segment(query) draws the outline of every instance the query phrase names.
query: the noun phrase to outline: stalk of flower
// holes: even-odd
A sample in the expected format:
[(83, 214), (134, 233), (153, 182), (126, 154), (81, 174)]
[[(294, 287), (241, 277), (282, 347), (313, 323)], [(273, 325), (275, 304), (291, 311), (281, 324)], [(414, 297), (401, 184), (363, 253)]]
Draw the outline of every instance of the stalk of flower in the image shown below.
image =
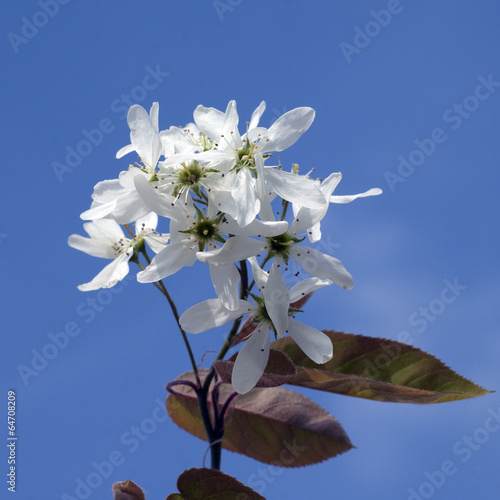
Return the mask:
[[(158, 124), (159, 106), (154, 102), (149, 112), (137, 104), (131, 107), (127, 116), (131, 143), (118, 151), (117, 158), (135, 151), (140, 160), (114, 179), (102, 181), (95, 186), (91, 208), (80, 216), (91, 221), (83, 226), (91, 238), (73, 235), (67, 240), (71, 246), (89, 254), (113, 260), (92, 281), (79, 287), (82, 291), (112, 286), (129, 272), (129, 261), (136, 262), (142, 270), (137, 276), (138, 282), (153, 283), (167, 299), (186, 345), (194, 375), (194, 381), (178, 380), (168, 385), (189, 384), (195, 392), (202, 421), (209, 441), (213, 467), (219, 468), (224, 416), (232, 399), (232, 395), (219, 411), (217, 403), (219, 387), (213, 365), (204, 379), (200, 374), (185, 331), (197, 333), (233, 322), (228, 335), (217, 356), (222, 361), (237, 337), (243, 317), (247, 317), (247, 336), (237, 356), (232, 373), (232, 383), (237, 393), (247, 393), (257, 384), (269, 359), (271, 331), (275, 339), (289, 335), (308, 357), (320, 365), (332, 358), (332, 342), (325, 334), (295, 319), (300, 304), (315, 290), (335, 283), (344, 288), (353, 288), (352, 278), (339, 260), (302, 244), (306, 237), (314, 244), (321, 238), (320, 223), (326, 214), (330, 203), (346, 203), (361, 197), (379, 194), (380, 190), (374, 189), (352, 196), (336, 196), (332, 194), (341, 179), (341, 173), (334, 173), (321, 181), (299, 174), (296, 164), (289, 173), (278, 166), (265, 164), (274, 152), (282, 151), (294, 144), (313, 122), (315, 113), (312, 108), (301, 107), (284, 114), (267, 129), (258, 125), (265, 108), (265, 101), (256, 107), (243, 135), (238, 130), (239, 118), (235, 101), (229, 101), (225, 112), (199, 105), (194, 112), (194, 123), (161, 131)], [(193, 306), (179, 316), (176, 305), (162, 281), (187, 266), (191, 266), (198, 260), (207, 264), (217, 298), (205, 300)], [(282, 271), (293, 261), (313, 277), (286, 283)], [(169, 222), (169, 235), (159, 235), (155, 230), (159, 216)], [(276, 218), (272, 207), (280, 200), (283, 208)], [(157, 255), (151, 260), (146, 252), (145, 241)], [(293, 209), (293, 222), (285, 221), (290, 203)], [(251, 264), (253, 281), (249, 283), (247, 261)], [(127, 225), (137, 219), (135, 234)], [(120, 225), (125, 225), (130, 237), (124, 235)], [(139, 260), (139, 253), (147, 261), (147, 268)], [(209, 408), (209, 394), (212, 394), (212, 415)], [(259, 292), (251, 293), (255, 284)]]

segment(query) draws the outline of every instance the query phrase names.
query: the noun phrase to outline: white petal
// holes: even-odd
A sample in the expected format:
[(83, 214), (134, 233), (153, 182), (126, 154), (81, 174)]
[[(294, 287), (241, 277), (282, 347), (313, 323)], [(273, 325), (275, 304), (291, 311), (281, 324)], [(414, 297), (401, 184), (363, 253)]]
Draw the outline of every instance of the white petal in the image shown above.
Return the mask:
[(288, 313), (290, 301), (290, 294), (281, 274), (277, 261), (275, 259), (270, 271), (266, 286), (262, 288), (262, 293), (265, 300), (265, 306), (271, 320), (276, 330), (276, 334), (280, 337), (284, 335), (288, 322)]
[(256, 153), (255, 158), (255, 163), (257, 171), (257, 179), (255, 180), (256, 186), (256, 194), (261, 204), (259, 214), (262, 219), (271, 221), (275, 219), (271, 203), (275, 195), (270, 185), (266, 184), (265, 179), (264, 161), (262, 155)]
[(115, 221), (111, 219), (99, 219), (101, 220), (96, 220), (89, 223), (85, 223), (83, 226), (85, 230), (93, 240), (94, 239), (105, 242), (107, 245), (112, 246), (119, 240), (124, 238), (124, 234), (120, 225)]
[(193, 153), (197, 151), (193, 143), (187, 136), (185, 131), (176, 126), (172, 126), (167, 130), (161, 131), (159, 135), (164, 156), (167, 157), (179, 153)]
[(79, 217), (83, 220), (94, 220), (101, 219), (110, 215), (116, 207), (117, 200), (113, 200), (106, 203), (93, 202), (90, 209), (82, 213)]
[(127, 275), (129, 271), (129, 260), (133, 253), (133, 249), (131, 247), (127, 252), (122, 254), (106, 266), (91, 282), (77, 286), (80, 291), (91, 291), (103, 288), (109, 288), (113, 286)]
[(95, 221), (83, 224), (83, 226), (90, 238), (88, 238), (75, 234), (70, 236), (68, 240), (68, 245), (74, 248), (96, 257), (112, 259), (116, 258), (116, 252), (112, 246), (121, 239), (126, 239), (120, 226), (113, 219), (100, 219)]
[(307, 356), (316, 363), (321, 364), (325, 363), (333, 357), (333, 347), (330, 338), (322, 332), (316, 329), (297, 321), (289, 319), (288, 332), (292, 338)]
[(269, 326), (261, 324), (252, 332), (251, 337), (247, 340), (239, 352), (233, 368), (232, 379), (232, 384), (234, 388), (238, 393), (243, 394), (251, 390), (257, 383), (261, 377), (267, 364), (269, 357), (270, 342), (269, 335)]
[(333, 283), (331, 280), (312, 277), (314, 278), (308, 278), (301, 281), (295, 285), (290, 289), (290, 302), (292, 303), (297, 301), (302, 298), (306, 295), (320, 288), (331, 285)]
[(196, 160), (200, 162), (211, 162), (210, 166), (220, 169), (218, 165), (230, 163), (229, 169), (234, 165), (235, 159), (234, 151), (225, 151), (217, 149), (212, 149), (214, 150), (204, 151), (199, 153), (193, 152), (184, 152), (172, 155), (165, 159), (162, 163), (163, 166), (177, 165), (186, 161), (191, 161)]
[(149, 112), (150, 116), (151, 123), (154, 129), (158, 134), (159, 132), (159, 104), (158, 102), (154, 102), (151, 107)]
[(95, 185), (93, 190), (92, 199), (100, 203), (105, 203), (116, 199), (123, 190), (123, 187), (120, 183), (119, 179), (113, 179), (111, 180), (105, 180), (100, 182)]
[(175, 203), (175, 198), (167, 194), (158, 193), (150, 182), (143, 176), (136, 176), (134, 180), (136, 189), (143, 202), (148, 209), (162, 216), (177, 220), (184, 220), (188, 213), (184, 206), (180, 203)]
[(354, 195), (336, 196), (330, 196), (330, 202), (335, 203), (348, 203), (358, 198), (370, 196), (378, 195), (382, 194), (382, 190), (379, 188), (374, 188), (362, 193)]
[(268, 273), (262, 269), (258, 263), (256, 258), (252, 256), (248, 259), (251, 264), (253, 277), (256, 283), (259, 290), (266, 286), (268, 278)]
[(323, 278), (328, 279), (345, 289), (353, 289), (353, 280), (351, 276), (339, 260), (331, 256), (322, 253), (312, 248), (297, 246), (291, 247), (291, 253), (304, 270), (310, 274), (319, 278)]
[(119, 194), (123, 193), (126, 190), (130, 190), (135, 191), (134, 179), (138, 176), (147, 178), (149, 181), (149, 175), (138, 168), (128, 168), (130, 169), (120, 172), (119, 177), (119, 183), (122, 188), (119, 192)]
[(325, 199), (325, 203), (321, 208), (317, 209), (307, 207), (296, 204), (293, 205), (293, 211), (295, 219), (292, 225), (291, 230), (297, 233), (308, 230), (309, 240), (313, 243), (321, 239), (320, 222), (326, 214), (329, 207), (329, 199), (332, 193), (340, 181), (343, 176), (339, 173), (332, 173), (318, 186)]
[(301, 207), (290, 226), (290, 230), (289, 233), (294, 234), (299, 234), (303, 232), (308, 230), (316, 225), (323, 218), (327, 211), (328, 205), (329, 204), (325, 204), (325, 209), (311, 209), (307, 207)]
[(84, 252), (88, 254), (97, 257), (114, 259), (114, 250), (108, 245), (104, 242), (89, 238), (84, 237), (80, 235), (74, 234), (68, 238), (68, 245), (71, 247)]
[(221, 326), (242, 316), (255, 310), (255, 306), (249, 302), (243, 300), (239, 300), (236, 310), (229, 310), (221, 303), (219, 299), (208, 299), (189, 308), (180, 316), (180, 323), (182, 327), (186, 332), (195, 334), (203, 332), (207, 330)]
[(131, 144), (128, 145), (120, 149), (116, 154), (116, 158), (119, 159), (129, 153), (135, 151), (134, 146)]
[(256, 197), (254, 187), (254, 182), (249, 171), (244, 168), (238, 173), (235, 184), (232, 189), (232, 195), (237, 207), (237, 213), (236, 218), (240, 226), (244, 227), (254, 220), (260, 209), (260, 202)]
[(320, 189), (327, 200), (330, 197), (342, 178), (342, 174), (339, 172), (335, 172), (330, 174), (327, 178), (322, 181), (320, 185)]
[(149, 283), (158, 281), (176, 273), (183, 267), (188, 266), (192, 266), (196, 260), (196, 254), (194, 250), (189, 248), (181, 242), (170, 244), (155, 256), (148, 267), (143, 271), (139, 272), (137, 276), (138, 281), (142, 283)]
[(149, 246), (156, 254), (162, 251), (166, 246), (169, 241), (170, 237), (169, 233), (162, 233), (150, 232), (144, 236), (145, 241), (147, 242)]
[(270, 168), (264, 169), (265, 174), (265, 178), (272, 188), (279, 196), (288, 201), (293, 203), (297, 203), (303, 206), (317, 209), (321, 209), (325, 206), (326, 201), (318, 186), (311, 180), (305, 177), (289, 173), (278, 169)]
[(231, 100), (228, 104), (226, 109), (223, 126), (222, 133), (225, 137), (226, 141), (231, 143), (235, 141), (233, 145), (235, 147), (241, 147), (241, 140), (237, 126), (238, 126), (239, 118), (237, 111), (236, 100)]
[[(139, 155), (144, 165), (151, 168), (155, 167), (160, 157), (162, 149), (158, 131), (157, 117), (157, 113), (153, 113), (152, 118), (142, 106), (138, 105), (132, 105), (128, 112), (127, 119), (131, 132), (130, 134), (131, 142)], [(153, 122), (156, 118), (156, 123)]]
[[(248, 133), (244, 134), (244, 138), (248, 140), (251, 144), (251, 142), (255, 142), (255, 143), (259, 142), (261, 138), (267, 135), (267, 128), (263, 127), (256, 127), (254, 128), (249, 128)], [(258, 146), (257, 149), (258, 151)]]
[(141, 218), (148, 214), (152, 210), (146, 206), (140, 194), (135, 190), (128, 190), (116, 200), (116, 206), (110, 215), (120, 224), (128, 224)]
[(309, 242), (314, 243), (318, 242), (321, 238), (322, 233), (321, 232), (321, 226), (320, 222), (318, 222), (308, 229), (307, 227)]
[(314, 120), (315, 112), (312, 108), (306, 107), (300, 107), (292, 110), (279, 117), (268, 130), (267, 137), (263, 139), (264, 143), (260, 152), (262, 153), (272, 151), (281, 151), (293, 145), (310, 126)]
[(257, 127), (260, 120), (260, 118), (265, 110), (266, 106), (265, 100), (264, 102), (263, 100), (257, 108), (256, 108), (252, 114), (248, 129), (251, 130)]
[(135, 234), (143, 230), (147, 230), (151, 231), (156, 229), (158, 222), (158, 218), (157, 213), (151, 212), (146, 215), (138, 219), (135, 224)]
[(229, 310), (234, 310), (238, 308), (239, 304), (239, 288), (240, 274), (234, 263), (226, 266), (209, 266), (211, 278), (217, 295), (222, 304)]
[(225, 115), (224, 113), (214, 108), (210, 108), (199, 105), (195, 110), (193, 114), (196, 124), (202, 132), (203, 132), (211, 139), (218, 141), (223, 127)]
[(267, 237), (280, 235), (288, 230), (288, 223), (285, 221), (263, 221), (256, 219), (244, 227), (240, 227), (236, 221), (229, 219), (222, 223), (220, 227), (223, 229), (224, 233), (245, 236), (252, 236)]
[(203, 184), (207, 188), (209, 201), (209, 206), (217, 207), (217, 209), (229, 215), (234, 218), (237, 214), (237, 207), (232, 195), (232, 186), (230, 187), (223, 184), (213, 175), (208, 177), (205, 180)]
[(215, 265), (227, 265), (239, 261), (244, 260), (261, 252), (267, 247), (267, 243), (265, 241), (255, 240), (251, 238), (240, 236), (236, 236), (228, 239), (221, 249), (204, 252), (198, 252), (197, 257), (200, 261)]

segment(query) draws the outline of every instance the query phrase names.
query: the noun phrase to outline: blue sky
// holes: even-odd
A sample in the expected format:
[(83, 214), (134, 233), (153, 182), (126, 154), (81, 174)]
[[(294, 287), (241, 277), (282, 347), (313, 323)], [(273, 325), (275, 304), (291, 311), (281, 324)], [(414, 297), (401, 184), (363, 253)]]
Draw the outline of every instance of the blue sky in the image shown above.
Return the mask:
[[(319, 3), (300, 1), (227, 0), (202, 2), (28, 0), (6, 5), (0, 18), (1, 43), (4, 180), (1, 184), (0, 253), (3, 258), (1, 299), (5, 341), (1, 364), (2, 396), (6, 402), (9, 388), (17, 393), (17, 499), (111, 498), (111, 483), (130, 478), (145, 488), (149, 499), (165, 498), (184, 469), (202, 464), (205, 444), (174, 426), (164, 414), (165, 384), (190, 366), (167, 304), (152, 286), (138, 284), (133, 275), (112, 291), (82, 293), (75, 287), (96, 275), (105, 262), (67, 247), (69, 234), (84, 234), (79, 214), (88, 208), (94, 184), (115, 177), (128, 164), (114, 155), (130, 139), (124, 113), (130, 104), (160, 102), (160, 128), (186, 124), (198, 104), (224, 109), (229, 99), (237, 99), (242, 124), (262, 99), (267, 102), (264, 127), (295, 106), (312, 106), (317, 118), (298, 143), (281, 155), (282, 163), (298, 163), (305, 172), (314, 167), (321, 178), (340, 170), (344, 176), (335, 194), (351, 194), (380, 186), (384, 195), (332, 207), (323, 223), (325, 250), (342, 260), (355, 279), (354, 290), (329, 289), (313, 296), (303, 320), (312, 326), (393, 339), (404, 335), (408, 343), (432, 353), (460, 373), (492, 391), (499, 388), (498, 355), (500, 351), (498, 302), (500, 117), (500, 4), (489, 2), (396, 0)], [(500, 397), (495, 393), (478, 399), (431, 406), (389, 404), (303, 391), (339, 419), (357, 449), (309, 469), (274, 469), (229, 452), (223, 453), (222, 469), (270, 498), (405, 499), (498, 498), (500, 443)], [(194, 266), (166, 282), (181, 311), (213, 294), (201, 268)], [(219, 347), (223, 333), (208, 332), (192, 339), (197, 359)], [(439, 299), (447, 287), (456, 299), (446, 305)], [(36, 369), (23, 377), (19, 371), (35, 363)], [(7, 473), (7, 450), (4, 446), (2, 472)], [(46, 347), (65, 337), (60, 348)], [(91, 489), (77, 487), (90, 480)]]

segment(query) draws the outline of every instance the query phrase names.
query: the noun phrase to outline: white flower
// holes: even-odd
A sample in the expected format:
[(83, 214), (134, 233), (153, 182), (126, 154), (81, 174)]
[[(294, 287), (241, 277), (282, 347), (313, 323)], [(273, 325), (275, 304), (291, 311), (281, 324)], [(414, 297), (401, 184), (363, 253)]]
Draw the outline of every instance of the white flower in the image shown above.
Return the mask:
[(209, 299), (193, 306), (183, 313), (179, 321), (185, 331), (196, 334), (220, 326), (237, 319), (246, 314), (250, 314), (251, 321), (256, 324), (254, 331), (239, 352), (233, 369), (232, 384), (236, 391), (243, 394), (251, 390), (257, 383), (261, 377), (267, 364), (269, 356), (270, 333), (271, 328), (279, 338), (288, 333), (309, 358), (320, 365), (332, 359), (333, 351), (331, 340), (322, 332), (289, 317), (290, 304), (319, 288), (331, 284), (329, 280), (310, 278), (301, 282), (288, 290), (275, 262), (268, 274), (259, 267), (255, 259), (251, 259), (254, 278), (262, 293), (262, 297), (255, 297), (257, 304), (244, 300), (239, 300), (237, 309), (230, 311), (217, 299)]
[(187, 160), (179, 164), (166, 166), (161, 163), (154, 179), (149, 180), (138, 177), (135, 180), (135, 187), (146, 206), (157, 213), (175, 219), (175, 206), (182, 204), (190, 206), (193, 204), (191, 194), (195, 195), (198, 199), (205, 200), (217, 210), (235, 217), (237, 211), (235, 202), (231, 194), (231, 186), (226, 176), (217, 170), (195, 160)]
[(111, 218), (120, 224), (127, 224), (144, 216), (151, 211), (144, 202), (142, 198), (136, 189), (134, 180), (138, 177), (143, 177), (148, 180), (150, 175), (137, 168), (132, 167), (131, 169), (121, 172), (118, 179), (101, 181), (95, 186), (92, 196), (93, 201), (90, 209), (84, 212), (80, 216), (82, 220), (93, 220), (105, 218)]
[(135, 176), (145, 176), (148, 180), (155, 175), (157, 165), (162, 153), (162, 144), (160, 138), (158, 120), (159, 106), (156, 102), (151, 106), (150, 114), (140, 105), (132, 105), (128, 111), (127, 120), (130, 130), (131, 144), (119, 150), (115, 156), (119, 158), (135, 150), (143, 163), (136, 168), (132, 164), (130, 169), (120, 173), (119, 179), (102, 181), (96, 185), (92, 196), (93, 201), (90, 209), (80, 215), (83, 220), (92, 220), (111, 217), (121, 224), (127, 224), (145, 215), (150, 211), (145, 204), (135, 188), (134, 180)]
[[(260, 242), (249, 236), (270, 236), (279, 234), (289, 226), (286, 222), (262, 221), (256, 219), (243, 229), (230, 217), (222, 213), (217, 213), (209, 206), (207, 214), (203, 214), (197, 207), (195, 216), (186, 211), (183, 216), (177, 220), (173, 219), (170, 226), (170, 242), (162, 251), (157, 254), (146, 269), (136, 275), (139, 282), (155, 282), (174, 274), (184, 267), (193, 265), (197, 259), (202, 260), (205, 253), (219, 249), (218, 244), (224, 244), (227, 262), (223, 265), (210, 266), (210, 273), (215, 290), (219, 298), (229, 310), (233, 310), (237, 307), (238, 293), (239, 273), (234, 263), (253, 255), (252, 249), (260, 246)], [(232, 247), (226, 243), (236, 238), (227, 235), (240, 234), (242, 239), (237, 241), (243, 245)]]
[(211, 150), (215, 145), (212, 140), (207, 137), (194, 123), (189, 123), (183, 128), (172, 126), (167, 130), (160, 132), (160, 138), (163, 149), (163, 153), (166, 158), (175, 154), (198, 153), (205, 151)]
[[(273, 151), (281, 151), (294, 144), (309, 127), (314, 119), (314, 109), (305, 107), (294, 109), (280, 117), (269, 129), (257, 125), (266, 106), (263, 101), (254, 112), (246, 132), (241, 136), (238, 130), (239, 119), (235, 101), (230, 101), (224, 113), (213, 108), (198, 106), (194, 113), (194, 119), (201, 132), (211, 140), (214, 146), (210, 151), (173, 155), (165, 160), (164, 166), (182, 163), (187, 160), (195, 160), (201, 163), (208, 163), (208, 168), (218, 170), (225, 178), (225, 183), (231, 191), (232, 201), (224, 200), (226, 207), (225, 212), (231, 214), (242, 227), (254, 220), (261, 208), (261, 201), (256, 193), (257, 161), (263, 162), (263, 155)], [(266, 181), (269, 188), (286, 200), (300, 203), (307, 207), (320, 208), (325, 202), (325, 198), (310, 179), (299, 179), (274, 167), (259, 170), (263, 177), (261, 182)], [(231, 205), (236, 206), (233, 211)]]
[(69, 237), (68, 242), (69, 246), (82, 251), (96, 257), (114, 259), (91, 282), (77, 286), (80, 291), (90, 291), (113, 286), (127, 275), (129, 271), (129, 262), (137, 248), (144, 238), (154, 252), (159, 252), (165, 245), (168, 240), (168, 235), (163, 235), (156, 232), (157, 220), (157, 215), (152, 213), (136, 221), (135, 227), (135, 235), (133, 239), (125, 237), (120, 225), (112, 219), (102, 219), (83, 224), (90, 238), (74, 234)]
[[(326, 213), (329, 203), (325, 200), (322, 207), (318, 209), (312, 209), (308, 207), (300, 206), (296, 212), (295, 216), (287, 231), (280, 234), (266, 237), (262, 240), (255, 240), (250, 243), (240, 235), (230, 239), (221, 247), (207, 252), (197, 258), (202, 261), (212, 265), (227, 265), (239, 249), (237, 255), (241, 259), (267, 252), (266, 261), (272, 258), (287, 265), (291, 256), (305, 271), (314, 276), (323, 279), (327, 279), (345, 289), (353, 289), (353, 279), (340, 260), (309, 247), (305, 247), (299, 244), (306, 236), (300, 237), (302, 233), (314, 234), (308, 229), (318, 227), (319, 223)], [(328, 196), (340, 179), (340, 174), (332, 174), (321, 186)], [(265, 212), (268, 217), (273, 217), (270, 205), (269, 210)], [(294, 177), (300, 177), (294, 174), (288, 174)]]
[(131, 106), (128, 112), (127, 119), (128, 124), (131, 130), (130, 134), (131, 144), (121, 149), (117, 152), (116, 157), (119, 158), (133, 151), (137, 152), (145, 169), (149, 174), (153, 173), (162, 154), (162, 144), (160, 138), (158, 119), (159, 115), (159, 105), (155, 101), (150, 110), (150, 115), (141, 105), (135, 105)]

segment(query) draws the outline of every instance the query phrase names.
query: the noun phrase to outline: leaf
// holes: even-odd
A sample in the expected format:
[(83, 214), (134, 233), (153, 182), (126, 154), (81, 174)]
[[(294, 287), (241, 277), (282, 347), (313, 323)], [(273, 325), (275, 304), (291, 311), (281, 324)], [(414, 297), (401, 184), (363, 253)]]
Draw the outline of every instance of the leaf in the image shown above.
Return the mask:
[[(256, 388), (246, 394), (237, 396), (225, 420), (225, 430), (222, 448), (242, 454), (264, 463), (285, 467), (298, 467), (317, 463), (352, 449), (352, 444), (337, 420), (316, 404), (302, 395), (281, 387)], [(178, 426), (201, 439), (206, 440), (205, 431), (199, 411), (196, 397), (192, 388), (185, 385), (175, 385), (175, 395), (169, 395), (166, 404), (169, 415)], [(220, 387), (219, 410), (224, 402), (234, 391), (230, 384), (224, 384)], [(194, 380), (193, 372), (189, 372), (179, 376), (178, 380)], [(200, 371), (200, 375), (206, 375), (206, 371)]]
[(145, 495), (142, 489), (138, 485), (128, 479), (127, 481), (114, 483), (112, 486), (112, 491), (114, 496), (114, 500), (145, 500)]
[[(269, 360), (267, 364), (263, 375), (255, 387), (270, 387), (279, 386), (290, 382), (295, 377), (297, 370), (294, 364), (285, 353), (279, 350), (274, 349), (270, 349)], [(232, 372), (237, 353), (228, 360), (214, 362), (214, 367), (221, 380), (227, 383), (231, 383)]]
[(192, 468), (183, 472), (179, 477), (177, 482), (177, 486), (181, 494), (176, 493), (168, 496), (166, 500), (239, 500), (243, 499), (248, 500), (265, 500), (265, 498), (233, 477), (223, 473), (214, 469), (202, 468)]
[(290, 337), (282, 338), (271, 343), (272, 348), (283, 350), (297, 366), (297, 375), (289, 384), (318, 390), (380, 401), (424, 404), (437, 403), (476, 397), (490, 392), (459, 375), (433, 356), (419, 349), (396, 341), (332, 331), (324, 331), (332, 340), (334, 351), (333, 359), (322, 365), (316, 364), (306, 356)]

